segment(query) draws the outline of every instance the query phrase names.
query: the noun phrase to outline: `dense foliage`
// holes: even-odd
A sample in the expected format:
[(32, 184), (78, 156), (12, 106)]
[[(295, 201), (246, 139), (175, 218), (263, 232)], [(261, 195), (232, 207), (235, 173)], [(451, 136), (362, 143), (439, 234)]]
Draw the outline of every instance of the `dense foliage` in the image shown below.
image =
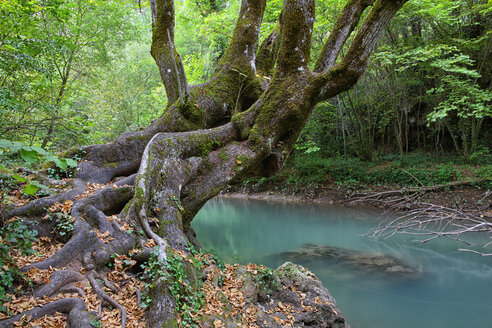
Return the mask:
[(453, 153), (461, 155), (468, 161), (480, 161), (490, 151), (492, 136), (492, 60), (492, 26), (491, 3), (484, 1), (431, 1), (410, 1), (387, 28), (378, 48), (373, 55), (369, 69), (355, 88), (330, 102), (320, 106), (309, 124), (299, 145), (300, 150), (318, 150), (325, 156), (354, 155), (362, 159), (371, 161), (374, 155), (397, 151), (402, 159), (410, 152), (433, 152), (439, 155)]
[[(397, 153), (403, 162), (409, 153), (432, 153), (439, 156), (452, 154), (461, 156), (468, 162), (489, 163), (492, 135), (492, 7), (490, 1), (456, 1), (414, 0), (406, 5), (386, 30), (373, 56), (368, 71), (354, 89), (318, 106), (297, 144), (294, 156), (315, 155), (317, 161), (342, 155), (370, 161), (389, 153)], [(149, 9), (147, 2), (120, 0), (49, 0), (27, 1), (0, 1), (0, 10), (3, 18), (0, 24), (0, 130), (3, 139), (20, 142), (26, 147), (37, 146), (57, 151), (86, 144), (108, 142), (123, 132), (140, 129), (160, 115), (166, 104), (164, 88), (149, 52), (151, 28)], [(176, 3), (176, 40), (191, 84), (203, 83), (211, 75), (231, 36), (234, 18), (239, 7), (239, 1), (198, 1), (187, 0)], [(318, 13), (313, 32), (313, 58), (319, 54), (322, 43), (344, 1), (324, 0), (318, 3)], [(267, 5), (261, 33), (265, 37), (278, 26), (276, 19), (282, 7), (282, 0), (270, 0)], [(329, 159), (323, 166), (331, 166)]]

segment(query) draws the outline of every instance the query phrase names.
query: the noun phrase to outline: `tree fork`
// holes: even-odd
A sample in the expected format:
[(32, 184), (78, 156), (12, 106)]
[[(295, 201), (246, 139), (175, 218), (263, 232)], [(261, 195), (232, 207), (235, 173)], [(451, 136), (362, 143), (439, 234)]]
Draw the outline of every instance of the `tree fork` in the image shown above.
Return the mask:
[[(144, 237), (154, 239), (158, 247), (158, 261), (165, 262), (172, 248), (186, 251), (186, 242), (193, 239), (190, 223), (201, 207), (229, 184), (239, 181), (249, 175), (272, 174), (280, 169), (317, 103), (350, 88), (365, 70), (369, 56), (382, 30), (406, 0), (350, 0), (335, 23), (341, 30), (333, 32), (327, 40), (313, 72), (309, 65), (312, 29), (314, 20), (315, 1), (285, 0), (277, 36), (270, 39), (271, 50), (260, 50), (275, 53), (276, 42), (280, 42), (277, 53), (263, 64), (256, 60), (260, 25), (265, 7), (265, 0), (243, 0), (232, 39), (210, 80), (201, 86), (188, 87), (182, 64), (174, 47), (174, 3), (170, 0), (151, 0), (151, 8), (154, 21), (152, 50), (168, 93), (168, 104), (162, 116), (142, 131), (122, 134), (111, 144), (84, 147), (85, 154), (75, 174), (84, 180), (106, 183), (118, 176), (130, 176), (103, 189), (94, 195), (74, 202), (72, 213), (76, 220), (75, 233), (71, 240), (51, 258), (32, 266), (39, 267), (57, 266), (78, 256), (91, 275), (108, 262), (112, 253), (126, 254), (136, 244), (144, 245)], [(156, 287), (151, 292), (152, 302), (149, 311), (149, 327), (157, 327), (175, 322), (176, 303), (168, 288), (168, 282), (162, 280), (154, 281)], [(107, 221), (106, 212), (117, 212), (122, 209), (119, 219), (141, 228), (145, 235), (121, 233), (118, 223)], [(372, 4), (372, 8), (362, 24), (345, 56), (336, 63), (341, 48), (357, 25), (364, 9)], [(95, 229), (107, 230), (115, 240), (106, 244), (97, 238)], [(263, 72), (272, 72), (271, 82), (265, 86), (264, 79), (256, 76), (258, 64)], [(72, 304), (54, 302), (50, 307), (66, 306), (62, 312), (68, 313)], [(144, 247), (142, 258), (148, 258), (150, 250)], [(159, 222), (158, 227), (151, 224), (156, 217)], [(196, 276), (194, 269), (189, 270)]]

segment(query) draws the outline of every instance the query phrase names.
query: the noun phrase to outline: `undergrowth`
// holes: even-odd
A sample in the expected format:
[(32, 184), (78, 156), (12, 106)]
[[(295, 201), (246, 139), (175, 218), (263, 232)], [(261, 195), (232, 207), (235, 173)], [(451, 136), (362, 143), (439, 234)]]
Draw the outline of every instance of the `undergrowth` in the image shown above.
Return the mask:
[(6, 222), (0, 230), (0, 311), (3, 312), (7, 310), (3, 305), (4, 302), (8, 302), (12, 300), (10, 296), (7, 295), (8, 290), (13, 287), (15, 281), (22, 280), (26, 281), (26, 279), (15, 263), (12, 252), (17, 249), (23, 257), (37, 253), (31, 248), (36, 239), (37, 231), (29, 229), (20, 219), (14, 218)]
[(341, 157), (325, 158), (317, 154), (303, 154), (296, 154), (288, 160), (283, 170), (273, 177), (269, 178), (251, 179), (244, 180), (243, 184), (258, 187), (265, 183), (270, 183), (274, 185), (284, 185), (295, 188), (310, 187), (331, 183), (341, 186), (368, 185), (378, 186), (389, 185), (401, 187), (408, 187), (427, 186), (450, 183), (455, 181), (470, 180), (482, 180), (481, 185), (487, 188), (492, 187), (492, 164), (473, 165), (465, 163), (461, 158), (436, 158), (432, 156), (419, 155), (410, 155), (403, 160), (389, 156), (385, 157), (378, 161), (370, 162), (365, 162), (357, 158), (345, 158)]

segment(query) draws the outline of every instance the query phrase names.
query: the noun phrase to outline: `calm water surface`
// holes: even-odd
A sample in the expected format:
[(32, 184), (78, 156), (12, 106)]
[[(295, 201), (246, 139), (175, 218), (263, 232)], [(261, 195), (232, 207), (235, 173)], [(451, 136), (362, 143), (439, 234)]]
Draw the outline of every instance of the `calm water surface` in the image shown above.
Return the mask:
[(283, 261), (278, 254), (287, 251), (294, 251), (307, 243), (332, 246), (355, 250), (384, 253), (399, 258), (423, 273), (418, 279), (395, 279), (391, 276), (375, 275), (320, 261), (306, 263), (308, 267), (319, 277), (335, 298), (352, 328), (443, 328), (492, 327), (492, 258), (456, 251), (463, 246), (447, 240), (438, 240), (422, 245), (402, 237), (384, 241), (378, 241), (361, 236), (377, 223), (380, 212), (369, 210), (271, 203), (252, 201), (217, 199), (209, 202), (199, 213), (192, 225), (197, 233), (198, 239), (206, 249), (215, 249), (227, 262), (254, 262), (276, 267)]

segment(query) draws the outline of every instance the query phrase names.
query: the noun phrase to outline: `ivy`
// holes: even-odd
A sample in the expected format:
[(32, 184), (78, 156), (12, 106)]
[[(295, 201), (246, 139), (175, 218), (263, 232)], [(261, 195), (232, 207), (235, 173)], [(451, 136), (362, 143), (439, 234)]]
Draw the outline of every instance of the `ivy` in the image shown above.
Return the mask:
[[(203, 282), (194, 276), (189, 276), (195, 272), (201, 272), (202, 268), (214, 264), (221, 271), (225, 270), (225, 266), (222, 260), (216, 254), (196, 250), (189, 242), (186, 248), (191, 255), (186, 258), (174, 251), (169, 252), (166, 262), (164, 263), (158, 261), (158, 247), (154, 249), (150, 258), (146, 263), (141, 266), (144, 270), (143, 276), (148, 281), (145, 286), (142, 298), (142, 307), (147, 308), (151, 303), (150, 292), (154, 287), (157, 281), (164, 280), (167, 284), (167, 286), (176, 303), (176, 310), (180, 315), (180, 324), (185, 327), (199, 327), (199, 322), (194, 318), (205, 302), (205, 296), (202, 290)], [(219, 285), (223, 285), (223, 276), (219, 276)]]

